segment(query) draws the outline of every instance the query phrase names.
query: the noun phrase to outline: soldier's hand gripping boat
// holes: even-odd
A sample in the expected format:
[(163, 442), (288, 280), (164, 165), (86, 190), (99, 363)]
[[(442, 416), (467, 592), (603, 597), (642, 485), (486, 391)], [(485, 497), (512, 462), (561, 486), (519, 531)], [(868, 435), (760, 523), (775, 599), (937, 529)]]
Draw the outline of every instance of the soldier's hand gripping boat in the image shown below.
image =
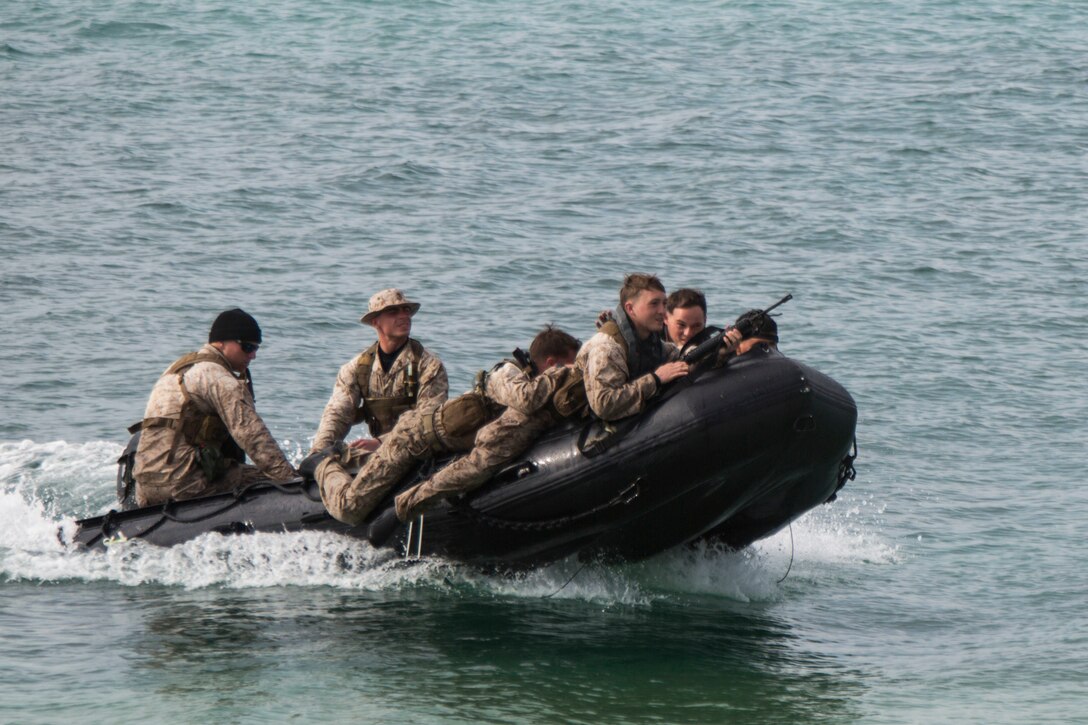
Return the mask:
[(430, 473), (440, 460), (404, 480), (361, 526), (350, 527), (333, 519), (324, 508), (315, 482), (301, 479), (285, 483), (259, 483), (233, 493), (122, 511), (80, 521), (72, 544), (93, 549), (137, 539), (166, 547), (209, 532), (224, 534), (318, 530), (337, 532), (415, 556), (440, 556), (486, 567), (523, 569), (575, 554), (584, 559), (637, 560), (702, 538), (738, 548), (775, 533), (810, 509), (834, 499), (838, 490), (853, 476), (856, 405), (847, 391), (832, 379), (768, 347), (759, 347), (715, 370), (703, 363), (671, 386), (640, 415), (607, 426), (599, 421), (566, 424), (547, 433), (524, 455), (475, 492), (444, 502), (407, 525), (395, 519), (393, 496)]

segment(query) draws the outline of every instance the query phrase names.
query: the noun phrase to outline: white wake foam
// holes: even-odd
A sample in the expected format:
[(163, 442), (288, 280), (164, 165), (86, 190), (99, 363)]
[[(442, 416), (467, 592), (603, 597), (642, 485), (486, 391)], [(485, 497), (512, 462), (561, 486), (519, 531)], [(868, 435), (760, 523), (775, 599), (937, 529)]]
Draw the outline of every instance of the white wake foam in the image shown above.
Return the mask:
[(487, 575), (468, 567), (436, 559), (406, 563), (389, 550), (376, 550), (365, 542), (335, 534), (314, 532), (226, 536), (210, 533), (166, 550), (137, 541), (111, 545), (105, 553), (76, 550), (62, 543), (58, 531), (74, 532), (76, 518), (102, 512), (113, 502), (113, 466), (120, 447), (106, 443), (67, 444), (62, 442), (42, 443), (0, 443), (0, 579), (39, 581), (110, 581), (126, 586), (154, 584), (192, 588), (214, 587), (245, 588), (288, 586), (323, 586), (359, 590), (386, 591), (418, 587), (485, 592), (491, 595), (524, 598), (554, 597), (611, 604), (642, 605), (663, 598), (698, 595), (742, 601), (770, 601), (781, 595), (780, 580), (788, 570), (793, 581), (818, 582), (828, 568), (844, 570), (896, 562), (897, 552), (876, 534), (882, 512), (869, 500), (844, 501), (811, 512), (788, 529), (739, 553), (706, 546), (676, 549), (640, 563), (620, 565), (581, 564), (573, 558), (515, 576)]

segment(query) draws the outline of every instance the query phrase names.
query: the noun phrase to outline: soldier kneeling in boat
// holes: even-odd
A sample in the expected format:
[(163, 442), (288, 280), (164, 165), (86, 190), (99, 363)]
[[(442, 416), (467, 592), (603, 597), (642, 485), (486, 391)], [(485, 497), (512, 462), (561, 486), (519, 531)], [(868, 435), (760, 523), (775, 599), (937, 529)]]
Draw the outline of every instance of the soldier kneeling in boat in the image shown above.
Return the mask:
[[(297, 474), (256, 411), (249, 368), (263, 339), (255, 318), (237, 308), (220, 313), (210, 329), (208, 344), (174, 362), (160, 377), (151, 393), (142, 421), (131, 428), (130, 432), (142, 431), (135, 458), (135, 496), (137, 505), (144, 506), (214, 494), (234, 489), (263, 477), (278, 480), (292, 479)], [(247, 453), (256, 465), (244, 464)]]
[(388, 492), (415, 464), (438, 455), (469, 450), (478, 445), (486, 425), (507, 412), (517, 411), (522, 415), (530, 415), (548, 403), (565, 376), (564, 369), (573, 362), (580, 342), (560, 329), (549, 326), (534, 338), (527, 359), (503, 361), (488, 373), (479, 375), (475, 390), (439, 405), (417, 408), (403, 413), (391, 432), (354, 477), (346, 471), (339, 456), (328, 456), (317, 465), (314, 473), (327, 509), (338, 520), (353, 525), (360, 524)]

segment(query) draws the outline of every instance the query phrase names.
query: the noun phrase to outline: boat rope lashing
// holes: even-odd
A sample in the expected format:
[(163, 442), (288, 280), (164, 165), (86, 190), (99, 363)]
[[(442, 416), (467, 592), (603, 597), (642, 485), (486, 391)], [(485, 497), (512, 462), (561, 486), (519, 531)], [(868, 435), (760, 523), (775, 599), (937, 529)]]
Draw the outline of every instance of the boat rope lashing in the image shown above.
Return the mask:
[(582, 562), (578, 569), (568, 578), (564, 584), (554, 591), (541, 598), (547, 599), (555, 596), (565, 589), (574, 579), (579, 574), (584, 570), (588, 562)]
[(236, 491), (233, 497), (221, 507), (209, 512), (188, 519), (179, 517), (176, 511), (176, 501), (169, 501), (163, 504), (162, 515), (166, 519), (176, 523), (188, 524), (201, 522), (232, 509), (236, 507), (241, 501)]
[(495, 527), (520, 531), (544, 531), (560, 527), (573, 522), (586, 518), (613, 507), (628, 504), (635, 500), (640, 495), (642, 478), (638, 477), (609, 501), (586, 511), (574, 515), (541, 521), (529, 521), (505, 519), (489, 515), (471, 507), (471, 505), (462, 499), (450, 499), (454, 510), (464, 513), (475, 521)]
[(791, 548), (791, 554), (789, 563), (786, 571), (782, 578), (778, 580), (777, 584), (781, 584), (786, 579), (792, 568), (792, 564), (794, 560), (794, 542), (792, 528), (792, 520), (789, 525)]
[(139, 532), (123, 532), (121, 528), (123, 514), (112, 510), (103, 516), (98, 536), (86, 545), (91, 547), (99, 537), (106, 544), (132, 540), (144, 537), (168, 521), (181, 524), (189, 524), (198, 523), (231, 510), (245, 501), (250, 490), (260, 487), (270, 487), (286, 495), (300, 495), (315, 503), (321, 503), (321, 499), (312, 495), (302, 479), (294, 479), (286, 482), (267, 480), (257, 481), (229, 492), (232, 496), (222, 506), (211, 511), (189, 518), (182, 518), (177, 512), (177, 504), (186, 502), (169, 501), (161, 505), (160, 516)]

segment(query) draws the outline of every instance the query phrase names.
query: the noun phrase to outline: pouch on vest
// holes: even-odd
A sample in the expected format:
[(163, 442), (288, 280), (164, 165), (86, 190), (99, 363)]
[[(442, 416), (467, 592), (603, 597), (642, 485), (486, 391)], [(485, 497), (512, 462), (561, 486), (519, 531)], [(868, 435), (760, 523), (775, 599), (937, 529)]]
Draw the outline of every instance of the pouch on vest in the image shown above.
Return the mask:
[(388, 398), (365, 398), (363, 408), (357, 409), (356, 422), (366, 421), (372, 436), (377, 437), (392, 430), (396, 422), (402, 414), (415, 407), (416, 398), (407, 396)]
[(233, 460), (224, 455), (220, 449), (211, 446), (198, 449), (198, 459), (202, 470), (208, 482), (212, 483), (217, 481), (225, 475), (232, 461)]
[(460, 396), (442, 406), (436, 414), (441, 416), (441, 423), (445, 433), (450, 438), (461, 438), (470, 436), (496, 417), (498, 409), (487, 397), (476, 392), (471, 392)]
[(587, 414), (589, 408), (583, 373), (580, 369), (570, 369), (561, 381), (557, 381), (557, 389), (553, 394), (549, 404), (549, 408), (553, 415), (561, 420), (574, 417), (581, 417)]

